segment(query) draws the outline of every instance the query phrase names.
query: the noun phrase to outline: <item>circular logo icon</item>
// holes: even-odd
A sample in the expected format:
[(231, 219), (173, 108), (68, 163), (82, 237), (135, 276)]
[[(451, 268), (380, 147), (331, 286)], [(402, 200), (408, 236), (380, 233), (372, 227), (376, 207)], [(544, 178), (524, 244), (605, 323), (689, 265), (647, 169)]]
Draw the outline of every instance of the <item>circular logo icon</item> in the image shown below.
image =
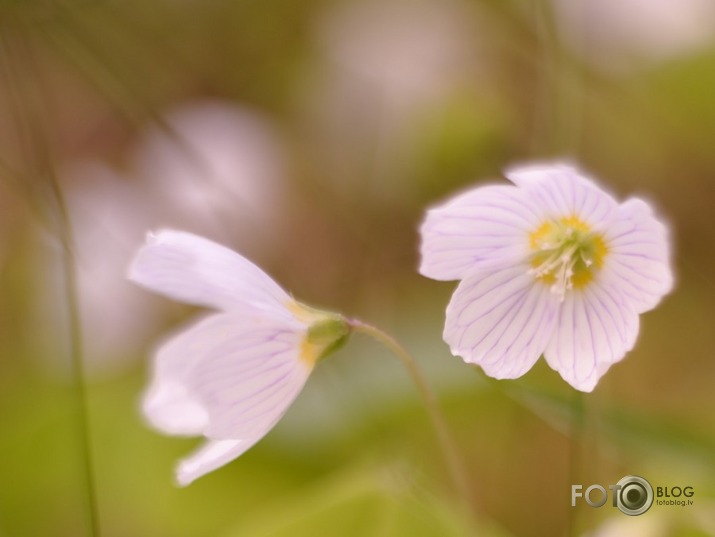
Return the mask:
[(616, 484), (620, 486), (616, 495), (616, 500), (617, 506), (625, 515), (636, 516), (645, 513), (652, 505), (654, 498), (653, 488), (647, 480), (639, 476), (630, 475), (624, 477)]

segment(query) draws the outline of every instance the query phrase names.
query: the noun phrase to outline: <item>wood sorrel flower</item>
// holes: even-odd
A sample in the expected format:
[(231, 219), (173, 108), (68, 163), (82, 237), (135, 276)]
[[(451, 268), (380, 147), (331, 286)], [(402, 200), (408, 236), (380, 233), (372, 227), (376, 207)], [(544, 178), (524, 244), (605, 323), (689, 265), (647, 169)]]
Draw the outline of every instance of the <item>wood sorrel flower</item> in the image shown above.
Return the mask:
[(152, 382), (143, 400), (143, 411), (150, 423), (162, 432), (178, 435), (203, 435), (209, 440), (202, 448), (179, 464), (176, 475), (179, 484), (184, 485), (238, 457), (263, 437), (280, 419), (302, 389), (315, 363), (345, 342), (350, 332), (350, 325), (341, 316), (312, 309), (295, 301), (259, 268), (238, 254), (209, 240), (187, 233), (175, 231), (162, 231), (148, 236), (147, 242), (138, 252), (130, 268), (128, 278), (144, 287), (177, 300), (218, 310), (167, 341), (156, 353)]
[(474, 188), (429, 211), (421, 228), (421, 274), (439, 280), (461, 280), (447, 308), (443, 337), (454, 355), (481, 366), (488, 375), (497, 378), (517, 378), (530, 369), (543, 352), (547, 363), (575, 388), (591, 392), (602, 375), (634, 346), (639, 328), (639, 314), (652, 309), (673, 286), (667, 228), (655, 218), (646, 202), (633, 198), (620, 204), (575, 168), (565, 165), (549, 165), (511, 169), (505, 174), (515, 185), (493, 185)]

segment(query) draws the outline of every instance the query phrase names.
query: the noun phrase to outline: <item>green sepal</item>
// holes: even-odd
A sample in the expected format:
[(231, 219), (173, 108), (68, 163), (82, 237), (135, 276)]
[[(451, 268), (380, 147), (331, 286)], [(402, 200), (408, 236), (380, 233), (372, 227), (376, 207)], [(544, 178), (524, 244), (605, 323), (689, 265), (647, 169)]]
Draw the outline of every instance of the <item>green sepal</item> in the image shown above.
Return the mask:
[(332, 314), (329, 316), (315, 322), (308, 327), (306, 342), (316, 350), (316, 361), (321, 360), (333, 353), (346, 344), (352, 331), (350, 326), (346, 319), (340, 316)]

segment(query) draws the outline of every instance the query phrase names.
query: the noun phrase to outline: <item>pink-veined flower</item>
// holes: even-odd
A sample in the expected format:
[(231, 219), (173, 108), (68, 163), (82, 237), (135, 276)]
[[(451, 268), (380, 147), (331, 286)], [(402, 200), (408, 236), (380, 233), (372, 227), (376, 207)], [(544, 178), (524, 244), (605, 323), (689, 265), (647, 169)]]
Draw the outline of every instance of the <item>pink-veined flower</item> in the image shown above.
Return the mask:
[(184, 485), (240, 456), (272, 429), (301, 391), (316, 362), (345, 342), (350, 331), (347, 323), (341, 316), (315, 310), (295, 301), (256, 265), (226, 247), (189, 233), (168, 230), (149, 235), (146, 244), (139, 250), (129, 270), (129, 278), (141, 286), (180, 301), (217, 310), (165, 342), (156, 353), (151, 384), (143, 400), (143, 413), (154, 427), (167, 434), (196, 436), (203, 435), (208, 439), (205, 445), (177, 466), (177, 482)]
[(590, 392), (607, 369), (634, 347), (639, 328), (639, 314), (654, 308), (673, 285), (667, 227), (656, 219), (647, 203), (634, 197), (620, 204), (574, 167), (556, 164), (512, 169), (504, 174), (514, 185), (492, 185), (476, 187), (428, 211), (421, 228), (421, 274), (437, 280), (461, 280), (447, 308), (443, 337), (454, 355), (481, 366), (488, 375), (497, 378), (516, 378), (528, 371), (543, 353), (547, 363), (575, 388)]

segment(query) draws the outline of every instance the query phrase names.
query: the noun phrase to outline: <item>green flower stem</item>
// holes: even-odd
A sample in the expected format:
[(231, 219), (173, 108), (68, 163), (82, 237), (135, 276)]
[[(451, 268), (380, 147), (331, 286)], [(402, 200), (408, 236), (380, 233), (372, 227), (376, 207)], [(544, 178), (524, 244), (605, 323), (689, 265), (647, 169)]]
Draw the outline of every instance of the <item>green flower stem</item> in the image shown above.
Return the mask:
[(77, 297), (76, 269), (72, 250), (68, 242), (63, 239), (63, 266), (65, 291), (69, 316), (69, 323), (73, 382), (74, 384), (76, 425), (78, 436), (80, 440), (80, 457), (82, 461), (82, 472), (85, 485), (87, 513), (89, 530), (92, 537), (100, 536), (98, 517), (98, 510), (92, 457), (89, 410), (87, 400), (87, 388), (84, 369), (82, 347), (81, 324), (79, 313)]
[[(47, 101), (42, 93), (43, 83), (34, 57), (23, 36), (13, 41), (3, 34), (0, 38), (0, 72), (7, 78), (15, 126), (25, 152), (25, 157), (31, 170), (20, 184), (30, 195), (34, 194), (38, 199), (38, 207), (45, 210), (48, 222), (55, 225), (62, 250), (63, 284), (69, 321), (69, 334), (75, 414), (75, 424), (79, 441), (79, 452), (89, 536), (96, 537), (100, 536), (94, 474), (91, 456), (91, 444), (88, 403), (82, 351), (81, 324), (78, 301), (77, 278), (70, 219), (63, 195), (56, 175), (48, 141), (42, 127), (42, 103)], [(35, 74), (33, 79), (22, 72)]]
[[(572, 415), (570, 433), (570, 439), (568, 477), (567, 490), (571, 491), (571, 485), (580, 483), (580, 479), (581, 457), (582, 453), (585, 428), (585, 397), (583, 392), (574, 389), (572, 404)], [(568, 535), (574, 537), (578, 536), (576, 520), (576, 508), (572, 507), (569, 500), (567, 517), (568, 529)]]
[(422, 373), (413, 357), (392, 336), (373, 326), (364, 323), (358, 320), (351, 320), (349, 323), (354, 332), (365, 334), (382, 344), (402, 362), (416, 386), (428, 412), (447, 466), (453, 485), (460, 496), (468, 506), (473, 506), (473, 495), (467, 479), (466, 468), (447, 426), (444, 416), (437, 403), (436, 397), (424, 378)]

